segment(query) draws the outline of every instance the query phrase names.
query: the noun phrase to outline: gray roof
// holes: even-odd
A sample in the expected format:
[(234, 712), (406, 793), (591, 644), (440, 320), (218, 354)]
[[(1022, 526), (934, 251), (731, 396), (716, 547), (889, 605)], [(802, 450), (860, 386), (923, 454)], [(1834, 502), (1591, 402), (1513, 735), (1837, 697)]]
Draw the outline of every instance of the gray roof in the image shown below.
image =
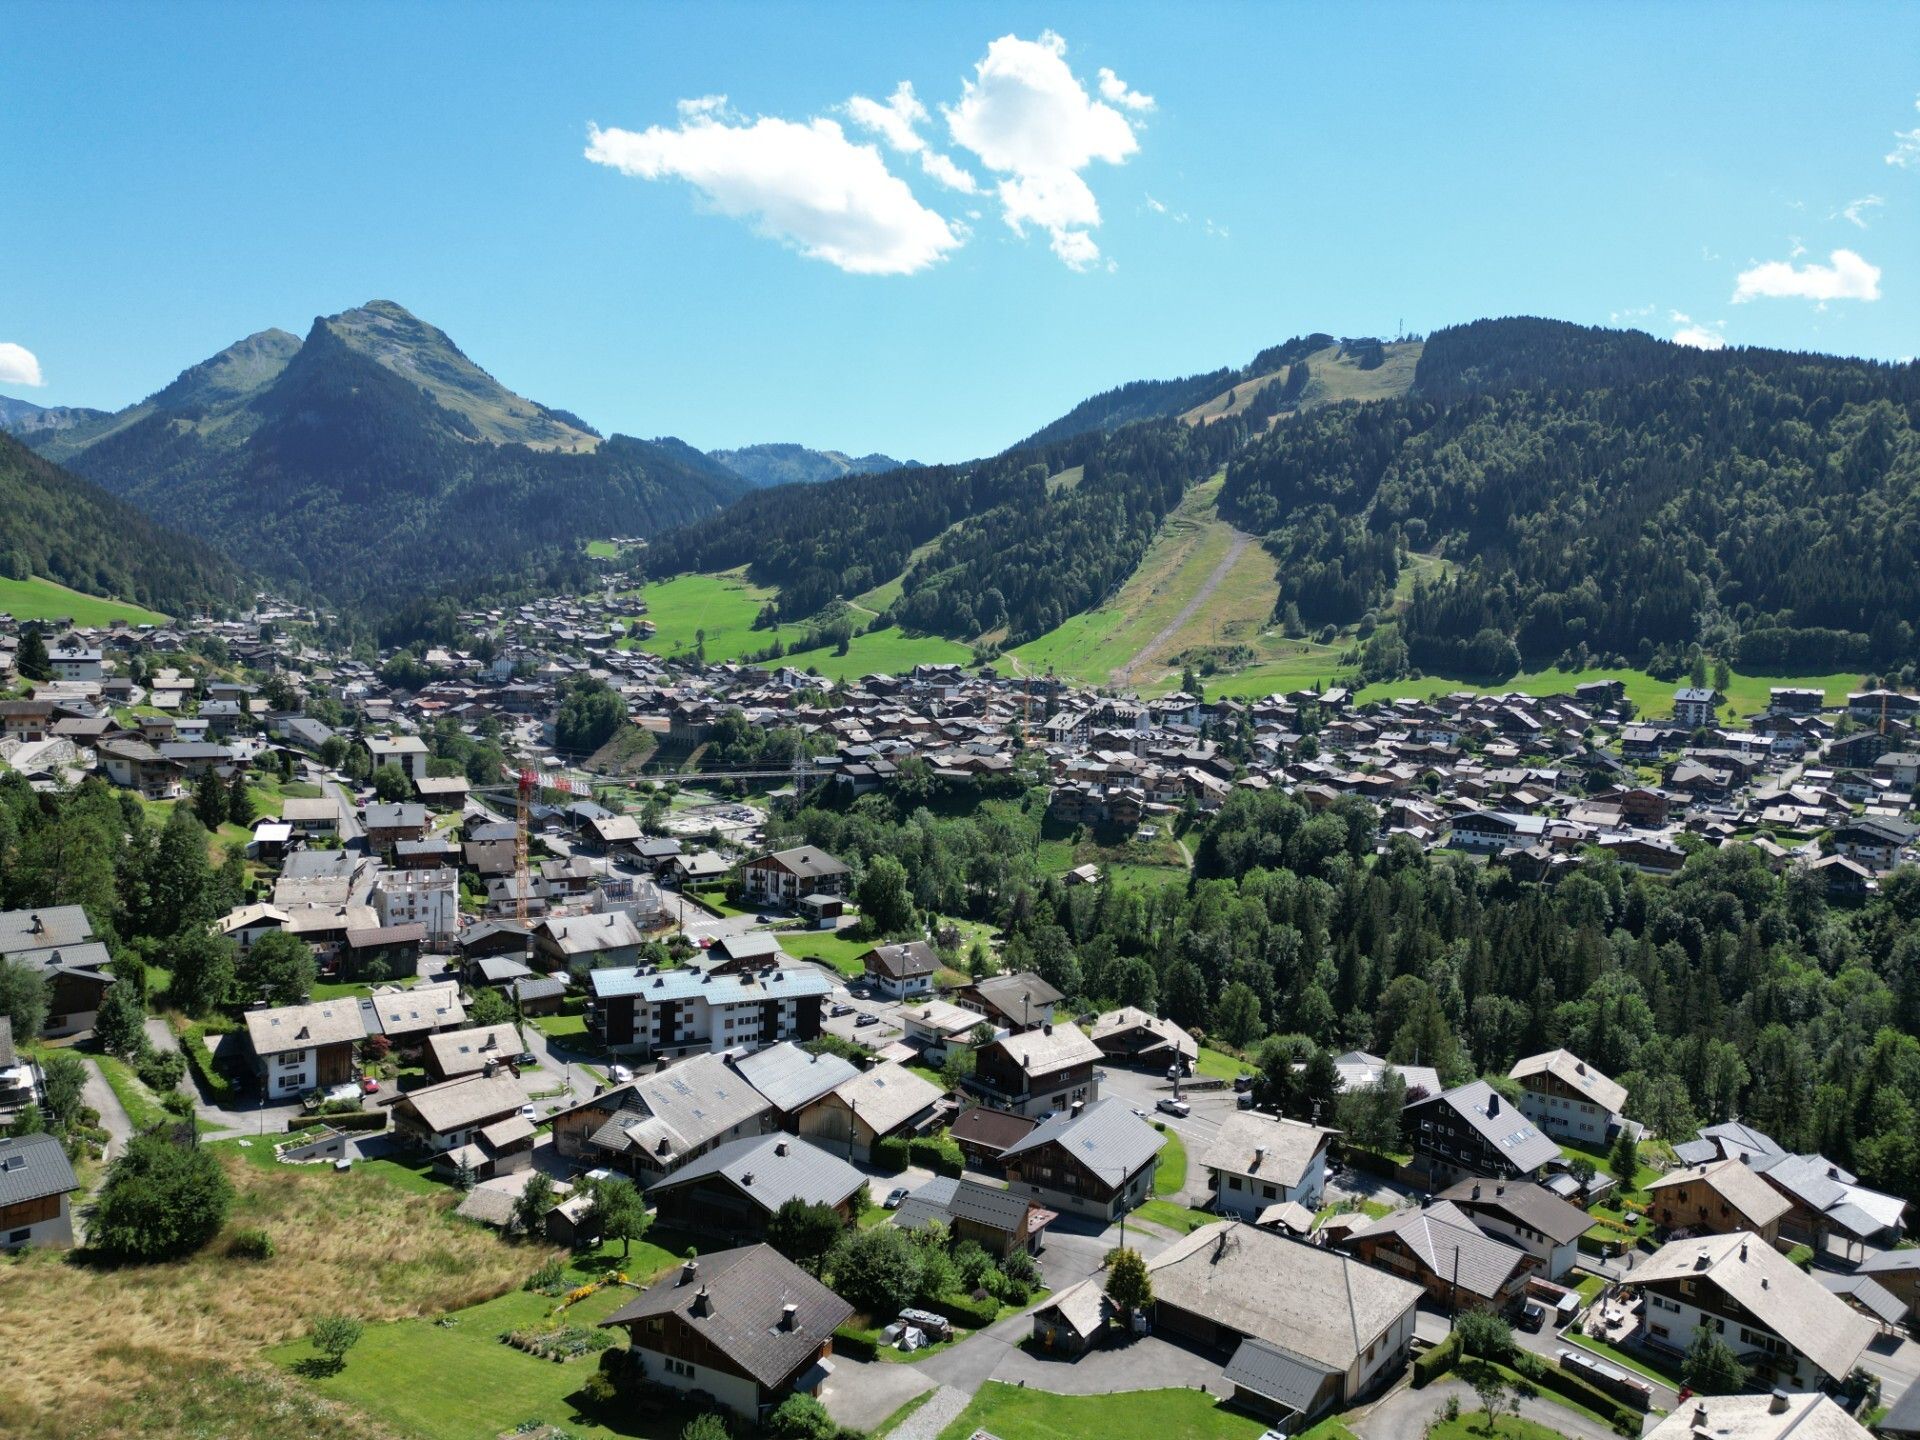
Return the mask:
[(1216, 1137), (1199, 1158), (1201, 1167), (1237, 1175), (1249, 1175), (1290, 1188), (1300, 1184), (1314, 1158), (1322, 1152), (1335, 1131), (1289, 1119), (1281, 1119), (1248, 1112), (1235, 1112), (1223, 1122)]
[(1494, 1298), (1517, 1270), (1530, 1263), (1530, 1257), (1516, 1246), (1482, 1231), (1461, 1208), (1445, 1200), (1426, 1207), (1396, 1211), (1369, 1224), (1356, 1238), (1396, 1236), (1429, 1272), (1448, 1278), (1473, 1295)]
[(1857, 1265), (1858, 1272), (1869, 1274), (1896, 1273), (1920, 1270), (1920, 1249), (1909, 1248), (1884, 1251), (1870, 1256)]
[(79, 1187), (62, 1146), (53, 1136), (43, 1134), (14, 1138), (0, 1138), (0, 1207), (70, 1192)]
[(894, 979), (906, 979), (933, 975), (939, 967), (938, 956), (925, 941), (910, 941), (904, 943), (875, 945), (869, 953), (871, 960), (868, 968), (877, 970)]
[(424, 805), (411, 802), (371, 804), (365, 808), (365, 826), (370, 829), (405, 828), (424, 828), (429, 822), (428, 811)]
[(22, 951), (73, 945), (90, 940), (93, 932), (84, 910), (77, 904), (0, 912), (0, 953), (9, 955)]
[(1818, 1283), (1830, 1292), (1841, 1297), (1889, 1326), (1899, 1325), (1906, 1317), (1908, 1306), (1870, 1276), (1859, 1274), (1843, 1274), (1821, 1270), (1810, 1271)]
[(1556, 1245), (1576, 1241), (1593, 1223), (1587, 1214), (1540, 1184), (1491, 1178), (1469, 1178), (1440, 1193), (1436, 1198), (1456, 1204), (1470, 1215), (1477, 1211), (1500, 1212), (1544, 1235)]
[(1882, 1435), (1905, 1436), (1920, 1435), (1920, 1383), (1909, 1386), (1902, 1398), (1882, 1417), (1879, 1428)]
[(604, 1107), (612, 1096), (622, 1097), (611, 1102), (625, 1105), (593, 1137), (596, 1143), (622, 1149), (630, 1145), (641, 1147), (658, 1159), (672, 1159), (699, 1148), (728, 1130), (768, 1111), (767, 1101), (717, 1054), (695, 1055), (584, 1104)]
[(1516, 1107), (1501, 1099), (1486, 1081), (1476, 1080), (1448, 1091), (1420, 1105), (1443, 1104), (1454, 1110), (1521, 1173), (1530, 1173), (1560, 1157), (1559, 1147), (1537, 1130)]
[(971, 1179), (936, 1177), (909, 1196), (893, 1214), (893, 1223), (905, 1229), (916, 1229), (933, 1220), (946, 1224), (961, 1218), (989, 1229), (1023, 1236), (1031, 1201), (1004, 1188)]
[(1245, 1338), (1221, 1373), (1224, 1380), (1301, 1414), (1309, 1412), (1326, 1377), (1336, 1371), (1269, 1342), (1254, 1338)]
[(944, 1094), (940, 1088), (896, 1062), (887, 1062), (851, 1077), (837, 1086), (834, 1093), (878, 1135), (886, 1135), (933, 1107)]
[(1010, 1016), (1022, 1016), (1025, 1001), (1030, 1001), (1032, 1010), (1041, 1011), (1045, 1006), (1057, 1003), (1066, 998), (1054, 987), (1032, 972), (1017, 972), (1012, 974), (991, 977), (977, 982), (973, 988), (979, 996)]
[(788, 1200), (797, 1199), (810, 1204), (837, 1206), (865, 1185), (865, 1177), (847, 1161), (800, 1138), (783, 1134), (745, 1137), (721, 1145), (658, 1182), (652, 1187), (655, 1194), (716, 1175), (724, 1176), (743, 1196), (770, 1214)]
[(790, 1041), (783, 1041), (732, 1061), (735, 1069), (780, 1112), (791, 1114), (859, 1073), (851, 1063), (838, 1055), (812, 1053)]
[(1072, 1023), (1057, 1023), (1015, 1034), (1001, 1036), (982, 1049), (998, 1049), (1029, 1077), (1049, 1075), (1080, 1064), (1099, 1064), (1105, 1056), (1086, 1034)]
[[(812, 1360), (834, 1330), (853, 1315), (853, 1307), (766, 1244), (709, 1254), (670, 1273), (600, 1323), (609, 1326), (674, 1312), (735, 1365), (762, 1384), (776, 1387)], [(796, 1306), (793, 1328), (782, 1329), (783, 1306)]]
[(1166, 1138), (1132, 1112), (1130, 1107), (1118, 1097), (1108, 1097), (1089, 1106), (1079, 1114), (1063, 1113), (1043, 1123), (1004, 1151), (1004, 1157), (1009, 1159), (1055, 1140), (1095, 1172), (1131, 1174), (1154, 1159)]
[(833, 986), (821, 972), (805, 966), (757, 973), (717, 975), (690, 968), (656, 972), (645, 967), (594, 969), (589, 976), (595, 996), (606, 998), (631, 996), (652, 1005), (669, 1000), (678, 1002), (699, 998), (715, 1005), (828, 994)]
[(1344, 1372), (1371, 1345), (1414, 1308), (1423, 1291), (1410, 1281), (1369, 1268), (1351, 1257), (1230, 1220), (1201, 1227), (1148, 1262), (1156, 1301), (1204, 1317), (1240, 1335), (1257, 1337), (1319, 1365)]

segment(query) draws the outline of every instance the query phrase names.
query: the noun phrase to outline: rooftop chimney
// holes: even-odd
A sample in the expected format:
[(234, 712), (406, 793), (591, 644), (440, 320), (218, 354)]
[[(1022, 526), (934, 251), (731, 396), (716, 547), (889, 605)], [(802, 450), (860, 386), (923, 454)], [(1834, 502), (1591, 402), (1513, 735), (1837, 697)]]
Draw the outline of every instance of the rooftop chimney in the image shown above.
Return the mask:
[(1770, 1393), (1769, 1413), (1776, 1414), (1784, 1413), (1788, 1409), (1789, 1399), (1787, 1392), (1780, 1388), (1776, 1388)]
[(1744, 1263), (1748, 1258), (1748, 1243), (1743, 1239), (1739, 1248), (1739, 1258)]
[(1070, 1112), (1072, 1116), (1077, 1117), (1081, 1114), (1085, 1107), (1085, 1102), (1082, 1100), (1075, 1100), (1071, 1103)]
[(1707, 1411), (1705, 1406), (1703, 1402), (1696, 1407), (1693, 1418), (1693, 1424), (1695, 1428), (1704, 1428), (1707, 1424)]
[(1043, 1024), (1043, 1034), (1050, 1036), (1053, 1032), (1053, 1026), (1050, 1020)]
[(786, 1157), (789, 1153), (789, 1145), (785, 1139), (776, 1142), (775, 1150), (775, 1154), (780, 1157)]
[(1253, 1169), (1257, 1170), (1266, 1157), (1268, 1150), (1266, 1145), (1262, 1144), (1255, 1147), (1255, 1155)]
[(1499, 1180), (1496, 1184), (1495, 1196), (1504, 1196), (1505, 1180)]
[(703, 1284), (695, 1296), (691, 1306), (691, 1313), (697, 1317), (705, 1317), (711, 1313), (710, 1299), (707, 1287)]
[(1498, 1114), (1500, 1109), (1500, 1098), (1497, 1092), (1489, 1094), (1486, 1114), (1490, 1118)]
[(1479, 1182), (1475, 1181), (1472, 1186), (1471, 1193), (1471, 1198), (1477, 1200), (1481, 1198), (1481, 1186)]
[(697, 1278), (699, 1268), (698, 1261), (694, 1259), (689, 1259), (684, 1262), (678, 1283), (682, 1285), (690, 1283)]
[(797, 1305), (790, 1302), (783, 1305), (780, 1326), (783, 1331), (793, 1331), (797, 1325)]

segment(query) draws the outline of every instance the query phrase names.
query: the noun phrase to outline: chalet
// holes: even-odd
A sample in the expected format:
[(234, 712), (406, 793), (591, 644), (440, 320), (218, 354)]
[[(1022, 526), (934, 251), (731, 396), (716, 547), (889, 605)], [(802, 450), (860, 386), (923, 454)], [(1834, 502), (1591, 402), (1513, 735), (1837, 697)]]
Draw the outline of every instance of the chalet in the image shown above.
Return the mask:
[(700, 1391), (748, 1422), (761, 1423), (788, 1394), (815, 1392), (831, 1373), (833, 1332), (852, 1317), (854, 1308), (769, 1246), (760, 1244), (691, 1258), (599, 1323), (627, 1331), (632, 1355), (646, 1381), (680, 1391)]
[(1558, 1049), (1518, 1060), (1509, 1075), (1521, 1088), (1520, 1111), (1542, 1130), (1560, 1139), (1596, 1148), (1609, 1144), (1622, 1121), (1627, 1095), (1625, 1088), (1565, 1049)]
[(1124, 1007), (1098, 1015), (1088, 1034), (1107, 1062), (1157, 1070), (1177, 1066), (1182, 1074), (1189, 1074), (1198, 1058), (1199, 1046), (1191, 1035), (1173, 1022), (1150, 1014), (1136, 1007)]
[(1791, 1208), (1790, 1202), (1759, 1177), (1745, 1159), (1729, 1158), (1700, 1164), (1679, 1166), (1647, 1185), (1650, 1197), (1648, 1213), (1662, 1229), (1689, 1234), (1753, 1233), (1770, 1245), (1778, 1239), (1781, 1220)]
[(799, 1116), (812, 1104), (859, 1073), (850, 1061), (834, 1054), (809, 1052), (791, 1041), (782, 1041), (748, 1053), (728, 1055), (728, 1063), (769, 1102), (778, 1129), (798, 1134)]
[(1876, 1333), (1875, 1324), (1836, 1298), (1757, 1235), (1739, 1232), (1671, 1241), (1635, 1267), (1632, 1278), (1643, 1294), (1641, 1339), (1671, 1353), (1684, 1353), (1702, 1326), (1717, 1334), (1760, 1382), (1805, 1391), (1845, 1380)]
[(931, 993), (939, 964), (938, 956), (925, 941), (910, 941), (905, 943), (877, 945), (861, 956), (863, 970), (872, 986), (891, 998), (902, 1000)]
[(1075, 1024), (1046, 1022), (1037, 1030), (1002, 1036), (976, 1050), (974, 1074), (966, 1080), (966, 1086), (988, 1104), (1034, 1118), (1060, 1113), (1077, 1102), (1088, 1106), (1099, 1100), (1099, 1084), (1095, 1068), (1102, 1058), (1100, 1050)]
[(355, 1077), (354, 1050), (368, 1035), (359, 1001), (351, 998), (247, 1011), (244, 1017), (251, 1054), (263, 1097), (277, 1102), (348, 1081)]
[(1769, 690), (1768, 714), (1776, 716), (1809, 716), (1818, 714), (1825, 705), (1825, 692), (1819, 689), (1786, 687), (1774, 687)]
[(897, 1013), (902, 1026), (906, 1043), (918, 1048), (925, 1063), (938, 1066), (955, 1050), (965, 1049), (972, 1041), (976, 1031), (991, 1032), (992, 1028), (974, 1011), (937, 999), (926, 999), (903, 1006)]
[(1297, 1202), (1314, 1211), (1320, 1207), (1330, 1143), (1336, 1131), (1292, 1120), (1242, 1112), (1228, 1116), (1198, 1162), (1207, 1173), (1215, 1211), (1253, 1221), (1270, 1205)]
[(1450, 1201), (1438, 1200), (1428, 1205), (1394, 1211), (1351, 1235), (1345, 1243), (1367, 1265), (1415, 1280), (1432, 1300), (1453, 1310), (1479, 1307), (1496, 1313), (1515, 1310), (1525, 1295), (1528, 1278), (1542, 1269), (1541, 1262), (1528, 1252), (1479, 1228), (1466, 1213)]
[(307, 840), (335, 838), (340, 834), (341, 812), (339, 802), (330, 796), (312, 797), (289, 797), (284, 801), (282, 818), (291, 825), (296, 836)]
[(562, 1157), (620, 1168), (645, 1187), (718, 1146), (737, 1138), (764, 1134), (775, 1128), (775, 1113), (766, 1099), (717, 1055), (695, 1055), (668, 1068), (600, 1093), (552, 1115), (554, 1149)]
[(426, 806), (413, 802), (368, 804), (364, 811), (364, 825), (368, 847), (377, 852), (389, 851), (402, 841), (415, 841), (425, 838), (430, 824), (430, 816)]
[(511, 1023), (442, 1032), (428, 1036), (423, 1051), (424, 1068), (430, 1077), (445, 1080), (475, 1073), (489, 1073), (514, 1067), (525, 1048), (517, 1027)]
[(1296, 1431), (1330, 1410), (1350, 1406), (1400, 1373), (1411, 1349), (1420, 1286), (1369, 1267), (1348, 1256), (1231, 1220), (1199, 1228), (1149, 1261), (1155, 1332), (1232, 1354), (1223, 1374), (1239, 1403)]
[(69, 1196), (80, 1188), (61, 1143), (52, 1135), (38, 1134), (0, 1139), (0, 1254), (31, 1248), (69, 1248), (74, 1241)]
[(99, 765), (113, 784), (135, 791), (145, 799), (162, 800), (177, 797), (180, 792), (180, 772), (177, 766), (144, 740), (128, 737), (101, 740), (96, 747)]
[(1913, 827), (1895, 821), (1871, 818), (1863, 818), (1835, 828), (1829, 838), (1832, 853), (1853, 861), (1875, 872), (1885, 872), (1898, 864), (1902, 850), (1913, 843), (1916, 833)]
[(566, 969), (579, 975), (612, 967), (634, 966), (644, 937), (632, 916), (624, 910), (610, 910), (603, 913), (571, 916), (549, 916), (537, 922), (532, 931), (535, 952), (547, 969)]
[(1437, 1188), (1474, 1175), (1504, 1179), (1533, 1178), (1561, 1157), (1558, 1147), (1484, 1081), (1474, 1081), (1409, 1105), (1405, 1112), (1414, 1155), (1413, 1165)]
[(1685, 865), (1686, 850), (1671, 841), (1644, 835), (1603, 836), (1598, 843), (1599, 850), (1619, 864), (1651, 876), (1670, 876), (1678, 874)]
[(865, 1209), (867, 1178), (840, 1156), (797, 1137), (777, 1133), (739, 1138), (714, 1149), (654, 1183), (647, 1193), (662, 1223), (700, 1234), (763, 1239), (769, 1222), (783, 1204), (792, 1200), (828, 1207), (850, 1228)]
[(954, 1002), (978, 1011), (998, 1028), (1003, 1027), (1015, 1033), (1027, 1031), (1051, 1022), (1054, 1007), (1064, 999), (1058, 990), (1032, 972), (1018, 972), (979, 980), (958, 989), (953, 995)]
[(1485, 853), (1534, 844), (1545, 837), (1547, 821), (1538, 816), (1490, 811), (1472, 811), (1454, 816), (1450, 838), (1454, 847)]
[[(1645, 1433), (1644, 1440), (1870, 1440), (1871, 1433), (1828, 1395), (1817, 1393), (1792, 1393), (1778, 1389), (1767, 1394), (1695, 1395)], [(1895, 1440), (1902, 1432), (1887, 1423), (1895, 1418), (1890, 1411), (1876, 1426), (1876, 1432)], [(1920, 1398), (1920, 1388), (1912, 1388), (1907, 1394)], [(1920, 1420), (1920, 1406), (1916, 1406), (1914, 1419)]]
[(880, 1140), (924, 1134), (939, 1120), (942, 1090), (898, 1063), (888, 1062), (851, 1077), (800, 1111), (799, 1134), (824, 1147), (859, 1161), (870, 1161)]
[(44, 741), (50, 737), (54, 718), (54, 706), (50, 700), (17, 700), (0, 700), (0, 739), (34, 742)]
[(1481, 1230), (1520, 1248), (1538, 1261), (1542, 1275), (1556, 1283), (1579, 1263), (1578, 1239), (1593, 1223), (1588, 1214), (1544, 1186), (1528, 1182), (1510, 1182), (1488, 1177), (1467, 1179), (1440, 1193), (1436, 1198), (1454, 1205)]
[(367, 1034), (380, 1033), (398, 1045), (421, 1042), (436, 1032), (461, 1029), (468, 1021), (457, 982), (445, 981), (418, 985), (410, 988), (378, 986), (359, 1002)]
[[(520, 1117), (527, 1098), (523, 1086), (509, 1075), (468, 1074), (408, 1092), (392, 1107), (395, 1130), (432, 1154), (447, 1154), (461, 1150), (481, 1141), (481, 1132)], [(503, 1145), (512, 1143), (502, 1130)], [(526, 1138), (531, 1139), (533, 1128), (529, 1123)], [(473, 1157), (455, 1157), (470, 1161)]]
[(95, 939), (84, 908), (71, 905), (0, 912), (0, 957), (39, 972), (48, 984), (47, 1013), (41, 1034), (46, 1038), (57, 1038), (92, 1029), (107, 988), (115, 981), (106, 967), (112, 962), (104, 945)]
[(848, 887), (849, 868), (841, 861), (814, 847), (799, 847), (752, 857), (741, 863), (742, 895), (746, 903), (793, 907), (803, 896), (815, 894), (845, 895)]
[(1043, 1122), (1002, 1153), (1010, 1189), (1051, 1209), (1111, 1221), (1151, 1196), (1154, 1166), (1165, 1138), (1118, 1097), (1074, 1107)]
[(1041, 1248), (1044, 1231), (1058, 1215), (1033, 1201), (1006, 1189), (969, 1178), (937, 1177), (918, 1188), (892, 1213), (891, 1222), (902, 1229), (915, 1230), (933, 1222), (945, 1226), (954, 1243), (970, 1240), (979, 1245), (998, 1261), (1022, 1249), (1034, 1254)]
[(971, 1168), (994, 1172), (1000, 1171), (1005, 1152), (1034, 1129), (1039, 1122), (1010, 1112), (972, 1105), (955, 1117), (948, 1132), (961, 1150)]

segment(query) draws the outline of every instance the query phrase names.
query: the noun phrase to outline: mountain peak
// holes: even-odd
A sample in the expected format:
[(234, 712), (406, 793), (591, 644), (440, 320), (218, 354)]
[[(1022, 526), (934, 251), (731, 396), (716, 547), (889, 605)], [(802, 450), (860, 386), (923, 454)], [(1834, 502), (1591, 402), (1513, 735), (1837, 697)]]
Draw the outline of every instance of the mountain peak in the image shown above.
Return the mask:
[(218, 407), (248, 398), (274, 381), (300, 348), (301, 340), (285, 330), (269, 328), (245, 337), (186, 370), (150, 398), (148, 404), (165, 411)]

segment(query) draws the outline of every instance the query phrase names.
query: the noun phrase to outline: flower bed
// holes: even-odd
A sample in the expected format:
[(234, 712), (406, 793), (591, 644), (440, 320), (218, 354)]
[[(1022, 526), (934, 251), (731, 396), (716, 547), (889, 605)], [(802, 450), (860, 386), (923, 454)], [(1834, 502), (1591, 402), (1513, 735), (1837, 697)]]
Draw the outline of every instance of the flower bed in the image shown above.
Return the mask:
[(521, 1330), (505, 1332), (501, 1337), (504, 1342), (531, 1355), (561, 1363), (610, 1349), (617, 1343), (612, 1333), (597, 1327), (569, 1325), (546, 1330)]

